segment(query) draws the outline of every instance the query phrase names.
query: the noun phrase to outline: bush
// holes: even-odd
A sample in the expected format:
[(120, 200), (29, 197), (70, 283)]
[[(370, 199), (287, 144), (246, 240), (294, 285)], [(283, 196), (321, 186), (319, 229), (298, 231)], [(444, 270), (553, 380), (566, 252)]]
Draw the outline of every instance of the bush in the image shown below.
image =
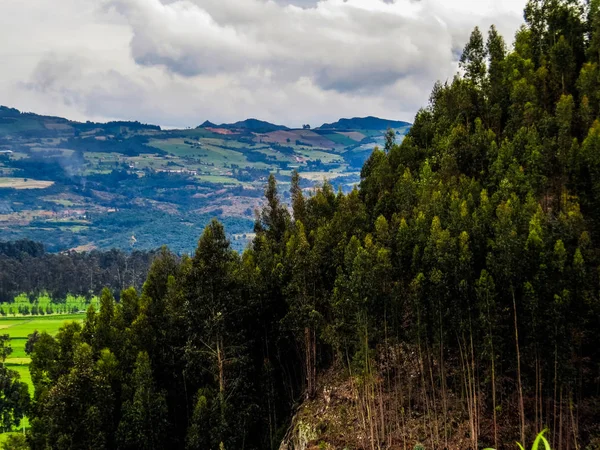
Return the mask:
[(29, 450), (30, 447), (27, 443), (26, 437), (23, 434), (17, 433), (13, 434), (10, 434), (5, 440), (1, 448), (4, 450)]

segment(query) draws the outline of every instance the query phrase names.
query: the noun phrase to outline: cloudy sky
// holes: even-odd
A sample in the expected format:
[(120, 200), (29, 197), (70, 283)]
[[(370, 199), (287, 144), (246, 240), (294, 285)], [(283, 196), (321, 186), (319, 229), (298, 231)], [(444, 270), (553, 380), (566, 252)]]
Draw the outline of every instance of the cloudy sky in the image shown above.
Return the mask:
[(522, 22), (523, 0), (106, 0), (0, 0), (0, 103), (23, 110), (81, 120), (128, 119), (168, 126), (195, 126), (207, 119), (217, 123), (253, 117), (295, 127), (307, 122), (314, 126), (343, 117), (372, 115), (410, 121), (419, 107), (425, 104), (434, 81), (450, 79), (457, 71), (457, 58), (475, 24), (486, 30), (494, 22), (509, 43)]

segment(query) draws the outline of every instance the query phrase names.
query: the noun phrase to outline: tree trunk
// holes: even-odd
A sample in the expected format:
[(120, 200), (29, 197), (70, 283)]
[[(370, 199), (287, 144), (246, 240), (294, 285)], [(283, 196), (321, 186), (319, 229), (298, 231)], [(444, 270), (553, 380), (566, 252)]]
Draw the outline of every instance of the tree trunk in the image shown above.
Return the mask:
[(552, 443), (552, 447), (555, 448), (557, 447), (556, 441), (557, 405), (557, 367), (558, 363), (557, 358), (557, 333), (555, 330), (555, 340), (554, 363), (554, 384), (553, 407), (553, 428), (552, 432), (553, 434)]
[(496, 403), (496, 392), (495, 369), (495, 357), (493, 339), (493, 333), (491, 317), (489, 307), (489, 300), (488, 298), (487, 306), (489, 330), (490, 347), (491, 357), (491, 372), (492, 394), (493, 418), (494, 440), (494, 448), (498, 448), (497, 418)]
[(217, 340), (217, 357), (219, 377), (219, 390), (220, 394), (223, 394), (225, 390), (224, 371), (224, 361), (223, 348), (222, 339), (219, 337)]
[(305, 364), (307, 387), (307, 392), (306, 394), (308, 399), (312, 399), (315, 393), (314, 378), (313, 350), (313, 345), (312, 332), (310, 327), (306, 326), (304, 330), (305, 338)]
[(521, 442), (525, 443), (525, 419), (524, 408), (523, 393), (521, 377), (520, 351), (519, 347), (518, 324), (517, 316), (516, 301), (514, 291), (514, 289), (511, 285), (511, 290), (513, 302), (514, 317), (515, 333), (515, 341), (517, 357), (517, 380), (519, 403), (520, 427), (520, 432)]

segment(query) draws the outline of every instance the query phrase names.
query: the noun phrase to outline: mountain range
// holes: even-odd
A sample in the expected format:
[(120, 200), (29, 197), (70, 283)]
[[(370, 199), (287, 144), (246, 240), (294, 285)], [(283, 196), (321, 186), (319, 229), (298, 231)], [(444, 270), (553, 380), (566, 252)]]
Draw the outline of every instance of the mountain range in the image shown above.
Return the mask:
[(218, 124), (208, 121), (193, 129), (164, 130), (160, 126), (131, 121), (115, 121), (104, 123), (72, 121), (64, 118), (21, 112), (13, 108), (0, 107), (0, 241), (28, 237), (45, 242), (50, 250), (105, 248), (154, 248), (166, 242), (174, 251), (191, 252), (199, 231), (211, 217), (218, 216), (226, 225), (235, 248), (243, 248), (252, 229), (255, 209), (261, 205), (265, 181), (270, 173), (275, 173), (285, 202), (288, 197), (287, 188), (292, 170), (300, 171), (303, 188), (308, 190), (327, 179), (337, 188), (347, 191), (358, 183), (361, 166), (376, 145), (383, 145), (386, 129), (393, 128), (399, 141), (410, 128), (409, 123), (372, 117), (343, 119), (311, 129), (307, 126), (296, 129), (251, 118), (233, 123)]

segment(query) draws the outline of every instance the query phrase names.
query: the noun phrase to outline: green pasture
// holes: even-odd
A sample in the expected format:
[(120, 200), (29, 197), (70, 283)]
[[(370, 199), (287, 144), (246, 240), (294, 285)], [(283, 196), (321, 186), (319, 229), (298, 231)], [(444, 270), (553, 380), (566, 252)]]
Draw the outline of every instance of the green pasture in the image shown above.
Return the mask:
[[(200, 141), (201, 144), (210, 145), (226, 148), (233, 149), (244, 149), (250, 145), (245, 142), (243, 142), (232, 139), (222, 138), (201, 138)], [(259, 148), (257, 145), (254, 149), (255, 148)]]
[(75, 205), (75, 203), (73, 201), (65, 199), (54, 199), (46, 198), (43, 200), (50, 202), (51, 202), (64, 207), (70, 207)]
[(250, 162), (241, 150), (248, 146), (247, 144), (230, 140), (215, 138), (200, 138), (198, 142), (198, 146), (194, 146), (184, 143), (188, 139), (178, 138), (170, 138), (172, 139), (156, 140), (151, 141), (149, 145), (153, 146), (178, 157), (195, 157), (200, 159), (204, 164), (212, 164), (216, 167), (224, 167), (235, 164), (241, 167), (251, 166), (257, 168), (268, 168), (269, 166), (261, 162)]
[[(296, 160), (293, 155), (281, 152), (268, 147), (266, 148), (261, 148), (256, 151), (264, 154), (268, 156), (274, 157), (276, 161), (286, 161), (292, 163), (296, 162)], [(257, 167), (261, 168), (260, 166)]]
[(319, 159), (325, 164), (337, 162), (343, 162), (343, 160), (339, 154), (332, 153), (316, 150), (310, 148), (304, 147), (298, 147), (295, 151), (299, 154), (309, 159), (314, 161)]
[(203, 128), (197, 128), (195, 129), (175, 130), (166, 132), (164, 136), (175, 135), (179, 136), (183, 135), (187, 138), (212, 137), (221, 139), (222, 135), (213, 132), (207, 129)]
[(239, 185), (243, 183), (238, 180), (234, 178), (223, 175), (198, 175), (196, 178), (200, 181), (214, 183), (218, 184), (233, 185)]
[[(46, 332), (53, 336), (57, 334), (58, 330), (67, 322), (74, 321), (83, 322), (84, 314), (56, 314), (58, 315), (38, 316), (0, 317), (0, 334), (8, 334), (10, 337), (10, 344), (13, 351), (6, 360), (5, 363), (8, 368), (15, 371), (19, 374), (21, 380), (28, 385), (30, 394), (33, 395), (33, 386), (29, 370), (30, 358), (25, 352), (25, 346), (29, 335), (36, 331), (40, 332)], [(22, 421), (19, 429), (22, 427), (28, 428), (30, 424), (26, 416)], [(2, 443), (10, 433), (0, 433), (0, 443)]]
[(166, 152), (178, 156), (191, 156), (203, 153), (202, 152), (202, 149), (193, 147), (183, 142), (187, 139), (175, 138), (171, 138), (169, 139), (153, 140), (148, 144), (151, 146), (157, 148)]
[(0, 334), (8, 334), (10, 337), (10, 343), (12, 348), (12, 352), (5, 362), (8, 364), (14, 364), (16, 365), (29, 364), (29, 358), (25, 352), (25, 345), (30, 334), (37, 330), (39, 332), (46, 332), (51, 335), (55, 335), (61, 326), (66, 322), (75, 320), (81, 322), (85, 316), (82, 314), (56, 314), (54, 315), (40, 316), (0, 317)]
[(356, 141), (347, 136), (337, 133), (333, 133), (335, 132), (330, 133), (316, 132), (321, 136), (335, 143), (335, 144), (345, 146), (343, 147), (350, 146), (356, 144)]
[(232, 164), (236, 164), (242, 167), (250, 164), (244, 154), (239, 151), (234, 150), (208, 143), (201, 143), (201, 148), (200, 152), (208, 156), (201, 157), (202, 161), (211, 162), (220, 166)]

